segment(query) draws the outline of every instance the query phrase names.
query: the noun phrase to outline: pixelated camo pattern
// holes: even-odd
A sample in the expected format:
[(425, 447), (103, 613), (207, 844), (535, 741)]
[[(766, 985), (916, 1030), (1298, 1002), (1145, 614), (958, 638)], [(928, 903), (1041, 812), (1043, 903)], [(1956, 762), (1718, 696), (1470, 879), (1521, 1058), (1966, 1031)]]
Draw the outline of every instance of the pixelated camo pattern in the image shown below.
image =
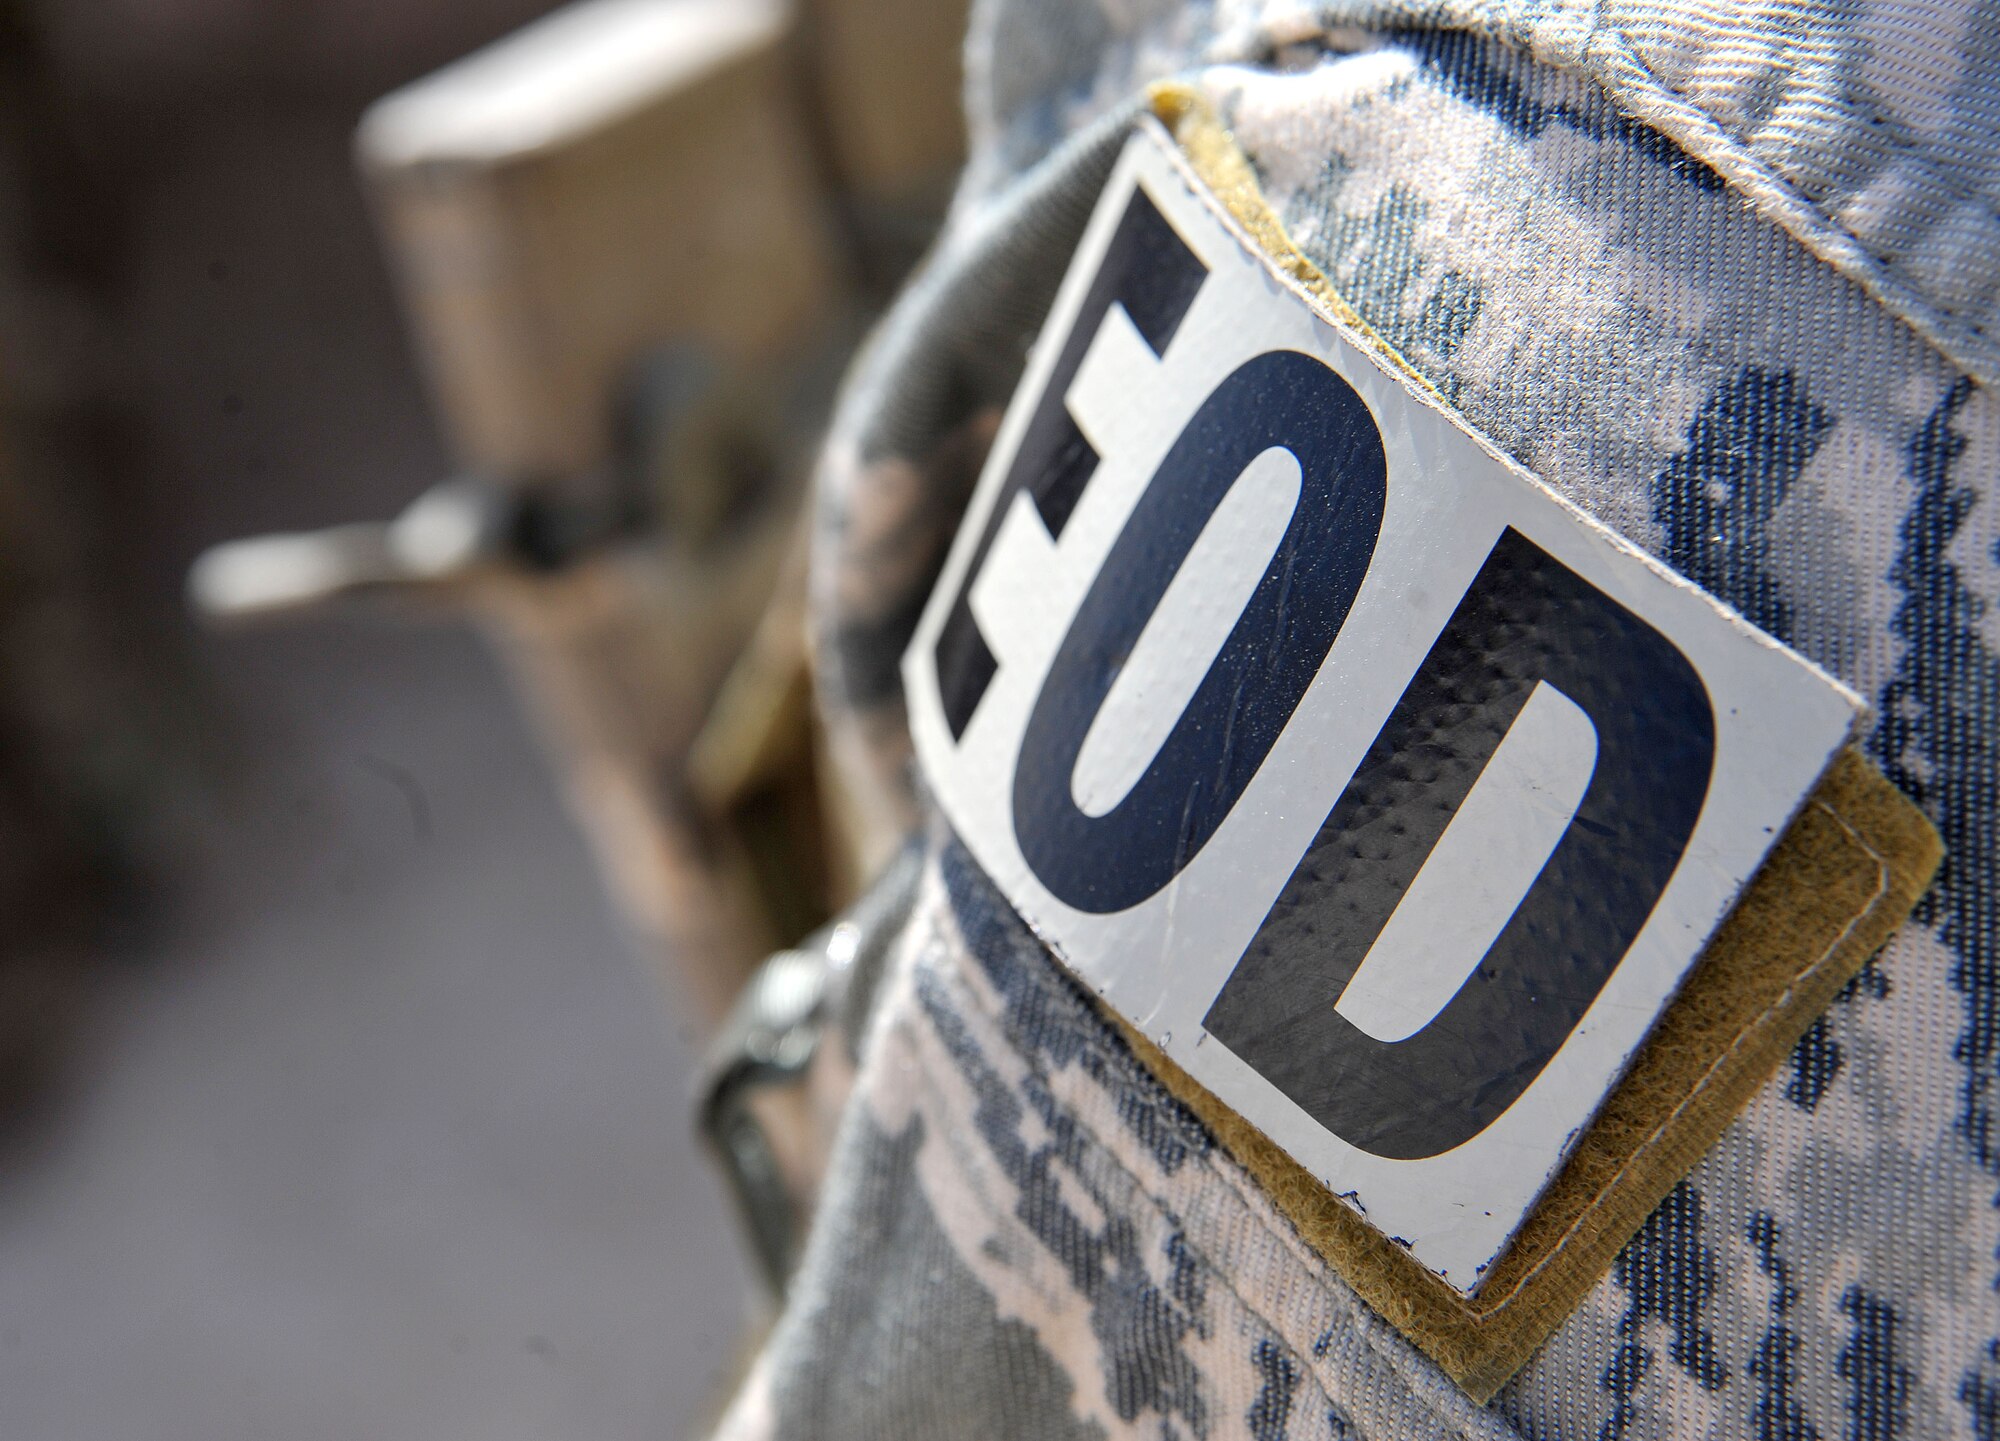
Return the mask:
[(2000, 792), (2000, 372), (1989, 344), (2000, 264), (2000, 12), (1967, 3), (1185, 4), (1161, 0), (995, 0), (975, 15), (970, 90), (976, 156), (941, 248), (859, 365), (824, 458), (814, 596), (817, 651), (835, 751), (886, 818), (923, 825), (894, 669), (1027, 349), (1147, 81), (1178, 74), (1201, 85), (1239, 138), (1297, 244), (1477, 429), (1570, 498), (1871, 698), (1874, 757), (1940, 826), (1949, 859), (1919, 914), (1844, 994), (1565, 1325), (1489, 1407), (1477, 1409), (1306, 1251), (1247, 1178), (1148, 1078), (935, 821), (926, 887), (874, 1016), (825, 1207), (782, 1321), (723, 1429), (729, 1437), (1500, 1437), (1854, 1441), (2000, 1434)]

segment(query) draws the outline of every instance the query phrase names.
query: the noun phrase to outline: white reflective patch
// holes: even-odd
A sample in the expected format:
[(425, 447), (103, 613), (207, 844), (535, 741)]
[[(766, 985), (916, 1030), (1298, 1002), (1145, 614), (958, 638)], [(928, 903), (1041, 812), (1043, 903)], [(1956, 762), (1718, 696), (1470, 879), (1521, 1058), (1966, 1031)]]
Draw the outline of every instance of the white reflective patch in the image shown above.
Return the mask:
[(1387, 1043), (1405, 1040), (1429, 1024), (1468, 980), (1567, 831), (1594, 771), (1597, 749), (1595, 728), (1581, 708), (1545, 682), (1539, 682), (1336, 1003), (1336, 1011), (1370, 1037)]
[(1858, 721), (1856, 697), (1585, 516), (1479, 441), (1270, 266), (1188, 172), (1162, 130), (1147, 123), (1117, 166), (1064, 283), (903, 667), (913, 739), (932, 794), (975, 859), (1067, 966), (1186, 1071), (1461, 1293), (1474, 1293), (1615, 1084), (1745, 885)]

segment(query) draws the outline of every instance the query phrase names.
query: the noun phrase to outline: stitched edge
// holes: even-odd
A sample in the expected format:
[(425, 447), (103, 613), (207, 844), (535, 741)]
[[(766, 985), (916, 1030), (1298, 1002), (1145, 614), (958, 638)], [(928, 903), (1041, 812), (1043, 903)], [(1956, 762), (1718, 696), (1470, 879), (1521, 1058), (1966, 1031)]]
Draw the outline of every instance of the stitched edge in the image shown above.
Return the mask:
[[(1551, 13), (1510, 21), (1494, 5), (1445, 0), (1426, 5), (1399, 5), (1390, 0), (1333, 0), (1320, 7), (1316, 38), (1327, 41), (1331, 30), (1347, 25), (1379, 30), (1417, 26), (1464, 31), (1524, 50), (1544, 62), (1583, 73), (1597, 83), (1628, 115), (1654, 128), (1721, 175), (1764, 216), (1894, 315), (1957, 369), (1988, 388), (2000, 384), (2000, 343), (1978, 324), (1947, 309), (1903, 277), (1825, 209), (1755, 155), (1739, 137), (1657, 77), (1626, 33), (1596, 20)], [(1297, 43), (1306, 37), (1291, 25), (1266, 20), (1254, 33), (1265, 48)], [(1248, 58), (1219, 43), (1212, 56), (1217, 60)]]
[(1857, 929), (1873, 915), (1890, 888), (1892, 869), (1886, 857), (1866, 841), (1841, 813), (1823, 801), (1814, 800), (1811, 806), (1829, 816), (1864, 854), (1875, 862), (1876, 884), (1865, 905), (1849, 920), (1821, 954), (1805, 967), (1764, 1011), (1750, 1018), (1729, 1044), (1695, 1080), (1684, 1098), (1663, 1117), (1551, 1245), (1547, 1253), (1508, 1287), (1508, 1291), (1490, 1306), (1480, 1306), (1477, 1319), (1482, 1323), (1499, 1316), (1517, 1303), (1531, 1282), (1566, 1255), (1570, 1240), (1608, 1203), (1624, 1178), (1659, 1145), (1674, 1123), (1707, 1094), (1716, 1073), (1730, 1063), (1773, 1016), (1784, 1012), (1803, 986), (1816, 979), (1823, 970), (1836, 961)]

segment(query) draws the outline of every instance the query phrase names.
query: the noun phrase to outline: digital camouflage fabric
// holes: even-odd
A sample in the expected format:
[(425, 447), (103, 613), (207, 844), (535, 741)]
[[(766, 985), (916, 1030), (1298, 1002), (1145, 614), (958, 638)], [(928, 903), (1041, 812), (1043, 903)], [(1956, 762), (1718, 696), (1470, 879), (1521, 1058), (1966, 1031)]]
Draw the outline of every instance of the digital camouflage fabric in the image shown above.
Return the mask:
[[(860, 1039), (861, 1063), (819, 1217), (777, 1328), (720, 1430), (733, 1437), (1210, 1437), (1856, 1438), (2000, 1435), (2000, 879), (1994, 862), (2000, 658), (2000, 8), (1978, 4), (1308, 3), (995, 0), (976, 11), (969, 51), (973, 160), (939, 248), (860, 360), (822, 457), (813, 604), (819, 677), (832, 749), (878, 819), (924, 832), (925, 877)], [(1575, 503), (1851, 685), (1873, 705), (1872, 758), (1937, 824), (1948, 854), (1930, 894), (1543, 1348), (1488, 1407), (1475, 1405), (1320, 1263), (1203, 1127), (1164, 1093), (923, 804), (901, 715), (897, 664), (1039, 323), (1148, 84), (1172, 77), (1197, 87), (1232, 131), (1295, 244), (1473, 428)]]

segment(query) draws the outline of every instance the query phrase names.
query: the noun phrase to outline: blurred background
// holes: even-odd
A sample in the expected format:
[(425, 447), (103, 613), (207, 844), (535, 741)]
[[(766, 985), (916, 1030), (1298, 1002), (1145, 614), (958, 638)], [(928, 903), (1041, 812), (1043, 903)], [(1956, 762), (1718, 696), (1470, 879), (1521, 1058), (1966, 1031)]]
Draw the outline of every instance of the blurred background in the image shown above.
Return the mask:
[[(887, 842), (845, 825), (811, 737), (799, 638), (798, 501), (812, 442), (843, 360), (935, 227), (957, 158), (958, 8), (938, 0), (604, 0), (541, 24), (538, 0), (6, 0), (0, 7), (0, 1438), (646, 1437), (696, 1434), (743, 1362), (767, 1307), (757, 1276), (784, 1262), (752, 1246), (692, 1118), (728, 1007), (759, 958), (822, 922), (882, 859)], [(500, 52), (423, 79), (510, 35)]]

